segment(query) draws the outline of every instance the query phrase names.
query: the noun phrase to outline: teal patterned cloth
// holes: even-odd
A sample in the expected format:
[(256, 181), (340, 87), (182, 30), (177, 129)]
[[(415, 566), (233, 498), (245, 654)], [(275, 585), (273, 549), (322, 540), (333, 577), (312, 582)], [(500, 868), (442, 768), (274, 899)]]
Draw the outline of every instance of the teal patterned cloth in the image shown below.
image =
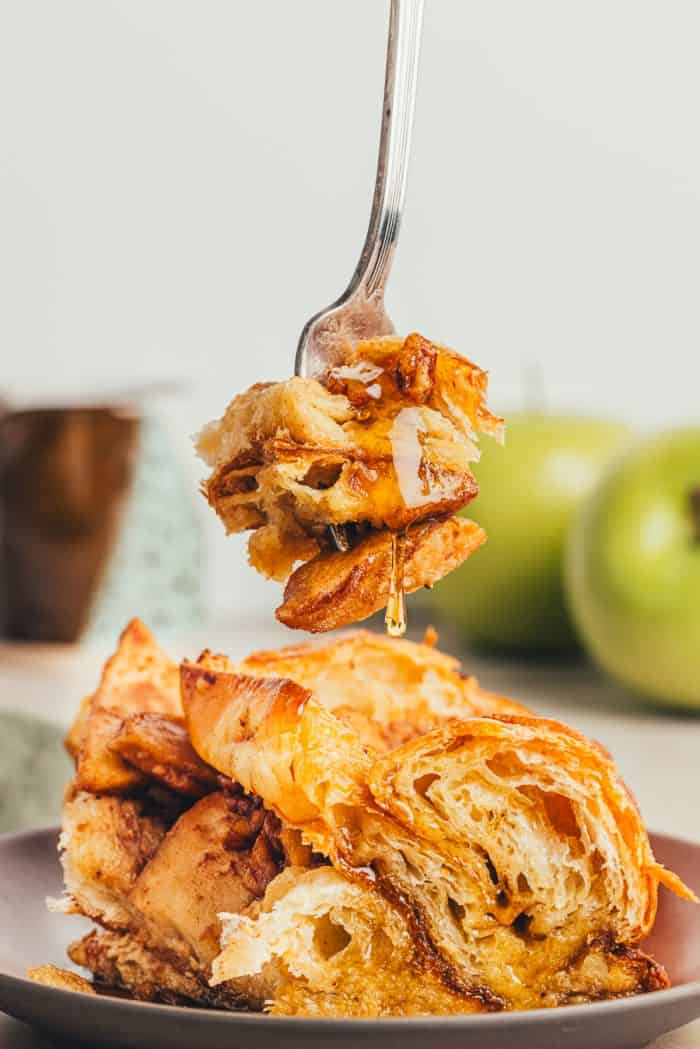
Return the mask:
[(86, 640), (115, 638), (130, 618), (137, 614), (156, 633), (181, 632), (200, 625), (203, 613), (202, 588), (205, 562), (203, 540), (195, 506), (196, 493), (187, 479), (163, 427), (154, 418), (145, 418), (141, 425), (139, 454), (120, 532), (84, 635)]
[(17, 829), (59, 822), (64, 787), (72, 774), (72, 765), (62, 745), (63, 732), (60, 728), (45, 721), (12, 712), (0, 712), (0, 833)]

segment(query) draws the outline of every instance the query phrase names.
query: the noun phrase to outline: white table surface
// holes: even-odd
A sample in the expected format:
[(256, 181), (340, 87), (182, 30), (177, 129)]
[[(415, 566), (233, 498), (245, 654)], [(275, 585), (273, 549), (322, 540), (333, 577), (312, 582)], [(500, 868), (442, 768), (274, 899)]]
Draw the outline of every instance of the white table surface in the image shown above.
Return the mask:
[[(571, 660), (557, 664), (509, 662), (474, 657), (461, 652), (457, 641), (443, 634), (440, 647), (461, 656), (466, 669), (476, 674), (485, 687), (510, 695), (543, 714), (562, 720), (603, 742), (612, 753), (638, 800), (649, 828), (700, 841), (700, 714), (696, 717), (670, 711), (660, 712), (639, 705), (581, 661)], [(85, 647), (0, 644), (0, 709), (19, 709), (64, 726), (72, 718), (80, 698), (93, 689), (110, 646)], [(195, 657), (203, 646), (226, 652), (236, 660), (256, 648), (289, 644), (299, 639), (287, 630), (268, 620), (241, 624), (218, 624), (202, 631), (201, 636), (163, 642), (174, 658)], [(0, 1017), (0, 1049), (48, 1049), (51, 1043), (14, 1021)], [(700, 1049), (700, 1021), (654, 1043), (654, 1049)]]

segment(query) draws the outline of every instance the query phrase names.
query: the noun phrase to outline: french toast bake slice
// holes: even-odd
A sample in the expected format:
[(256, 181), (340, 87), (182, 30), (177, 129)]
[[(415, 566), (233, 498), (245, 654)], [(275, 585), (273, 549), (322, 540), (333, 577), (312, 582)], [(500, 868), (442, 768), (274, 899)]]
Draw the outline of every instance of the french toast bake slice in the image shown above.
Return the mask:
[[(676, 877), (656, 864), (637, 809), (603, 749), (561, 725), (534, 717), (518, 704), (484, 691), (449, 657), (430, 647), (356, 631), (333, 642), (256, 653), (237, 665), (210, 652), (180, 666), (181, 705), (172, 713), (170, 662), (142, 623), (130, 624), (105, 672), (111, 712), (120, 722), (110, 739), (100, 736), (108, 768), (115, 756), (138, 777), (97, 776), (67, 788), (60, 847), (67, 894), (52, 906), (90, 917), (98, 927), (69, 948), (70, 957), (102, 983), (144, 998), (271, 1011), (276, 1014), (371, 1016), (529, 1008), (635, 993), (667, 985), (664, 970), (638, 947), (653, 923), (659, 883), (692, 897)], [(68, 737), (79, 768), (81, 747), (90, 745), (84, 708)]]
[[(211, 987), (212, 963), (219, 951), (220, 912), (248, 914), (262, 902), (267, 886), (289, 867), (299, 876), (329, 862), (304, 843), (298, 830), (281, 822), (272, 810), (204, 762), (192, 746), (184, 719), (179, 688), (179, 671), (141, 621), (135, 620), (124, 630), (115, 654), (108, 660), (96, 693), (83, 701), (65, 743), (76, 764), (76, 776), (64, 798), (61, 843), (66, 895), (52, 907), (91, 918), (100, 927), (70, 947), (71, 960), (89, 969), (100, 983), (126, 989), (136, 996), (171, 1001), (193, 1001), (225, 1008), (260, 1007), (281, 987), (281, 967), (275, 962), (265, 966), (265, 975), (245, 976)], [(326, 680), (325, 702), (337, 705), (332, 693), (365, 654), (384, 670), (384, 685), (375, 674), (373, 702), (368, 702), (366, 685), (339, 697), (340, 716), (361, 726), (367, 744), (383, 749), (458, 710), (465, 711), (508, 702), (481, 692), (475, 680), (460, 677), (458, 664), (427, 646), (401, 642), (394, 650), (385, 639), (362, 631), (333, 644), (296, 646), (273, 653), (255, 653), (243, 664), (258, 677), (295, 665), (298, 674)], [(211, 667), (229, 671), (233, 665), (223, 656), (204, 656)], [(432, 1002), (441, 1003), (445, 994), (442, 984), (433, 981)], [(396, 928), (397, 918), (387, 910), (388, 920)], [(105, 714), (109, 714), (109, 733), (104, 733)], [(429, 1001), (426, 989), (416, 1003)]]

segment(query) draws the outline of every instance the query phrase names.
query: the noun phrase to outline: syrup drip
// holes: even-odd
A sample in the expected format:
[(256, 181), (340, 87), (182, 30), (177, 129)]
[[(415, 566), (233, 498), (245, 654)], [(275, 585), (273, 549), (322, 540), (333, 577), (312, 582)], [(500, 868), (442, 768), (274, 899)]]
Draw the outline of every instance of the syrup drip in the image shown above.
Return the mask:
[[(428, 444), (429, 432), (421, 398), (413, 395), (412, 380), (417, 377), (412, 372), (406, 376), (388, 371), (368, 360), (359, 359), (349, 364), (334, 365), (328, 372), (327, 384), (331, 392), (344, 394), (352, 404), (355, 425), (360, 426), (364, 444), (373, 452), (374, 446), (370, 447), (370, 436), (376, 446), (376, 454), (386, 456), (386, 443), (390, 446), (397, 486), (405, 507), (411, 509), (447, 499), (454, 493), (454, 482), (432, 461)], [(400, 637), (405, 633), (407, 624), (404, 582), (405, 536), (392, 532), (389, 592), (385, 616), (386, 629), (389, 636)], [(329, 534), (337, 550), (345, 554), (353, 545), (356, 538), (353, 530), (348, 534), (344, 525), (330, 525)], [(369, 421), (373, 426), (366, 430), (361, 425)]]
[(385, 621), (388, 635), (392, 637), (400, 637), (405, 633), (407, 624), (406, 615), (406, 604), (404, 584), (404, 537), (392, 531), (391, 538), (391, 561), (389, 597), (386, 608)]

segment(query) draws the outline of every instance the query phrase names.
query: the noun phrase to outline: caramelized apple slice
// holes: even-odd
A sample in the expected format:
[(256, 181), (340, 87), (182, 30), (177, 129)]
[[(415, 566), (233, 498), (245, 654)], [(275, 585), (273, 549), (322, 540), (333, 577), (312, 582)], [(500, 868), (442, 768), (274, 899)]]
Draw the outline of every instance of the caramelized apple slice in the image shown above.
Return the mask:
[[(283, 603), (276, 611), (277, 619), (289, 627), (321, 632), (341, 627), (366, 618), (387, 605), (391, 583), (392, 532), (373, 532), (347, 552), (322, 553), (296, 570), (290, 578), (285, 589)], [(449, 518), (445, 520), (425, 522), (410, 528), (402, 535), (403, 553), (403, 586), (407, 593), (436, 582), (469, 557), (486, 539), (486, 533), (469, 519)]]

